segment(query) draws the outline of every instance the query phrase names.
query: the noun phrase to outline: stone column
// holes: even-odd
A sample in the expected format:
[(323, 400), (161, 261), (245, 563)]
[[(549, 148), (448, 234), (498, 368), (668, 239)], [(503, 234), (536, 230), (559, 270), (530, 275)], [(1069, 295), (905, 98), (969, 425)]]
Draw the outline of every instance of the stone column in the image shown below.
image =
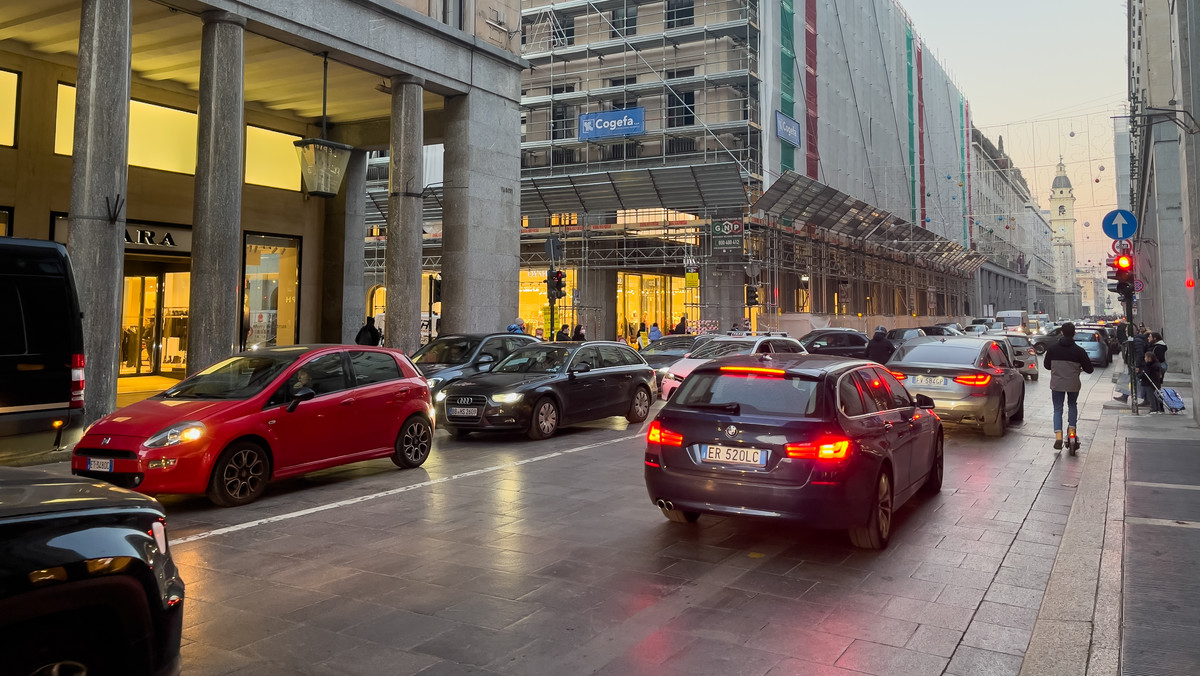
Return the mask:
[(516, 319), (518, 308), (520, 257), (520, 150), (518, 102), (475, 89), (468, 95), (446, 99), (446, 126), (444, 168), (444, 208), (442, 254), (443, 332), (481, 332), (502, 331)]
[(423, 79), (399, 74), (391, 78), (392, 103), (391, 114), (387, 243), (385, 257), (387, 304), (384, 332), (385, 344), (411, 354), (420, 346), (423, 201), (424, 177)]
[(131, 82), (131, 8), (129, 0), (83, 0), (81, 13), (74, 135), (68, 247), (74, 270), (83, 317), (86, 389), (84, 419), (90, 423), (115, 409), (122, 293), (130, 86)]
[(321, 329), (322, 342), (351, 344), (365, 319), (364, 256), (367, 151), (355, 150), (351, 155), (344, 179), (342, 189), (338, 196), (329, 200), (324, 224), (322, 265), (323, 269)]
[(198, 120), (197, 162), (195, 181), (190, 299), (188, 335), (188, 375), (193, 374), (231, 355), (240, 344), (238, 333), (239, 320), (242, 315), (242, 246), (241, 207), (244, 178), (244, 18), (224, 11), (212, 10), (203, 13)]

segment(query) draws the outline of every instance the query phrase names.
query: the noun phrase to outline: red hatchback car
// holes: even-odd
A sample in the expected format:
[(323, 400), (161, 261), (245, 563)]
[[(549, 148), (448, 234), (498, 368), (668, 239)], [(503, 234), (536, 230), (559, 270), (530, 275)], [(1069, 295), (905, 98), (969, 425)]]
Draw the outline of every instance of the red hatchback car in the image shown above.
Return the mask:
[(205, 494), (220, 507), (242, 505), (261, 497), (268, 481), (358, 461), (387, 457), (403, 469), (421, 466), (431, 451), (434, 414), (426, 381), (402, 352), (384, 348), (340, 345), (277, 347), (242, 353), (206, 369), (162, 393), (107, 415), (87, 430), (72, 455), (72, 473), (152, 494)]

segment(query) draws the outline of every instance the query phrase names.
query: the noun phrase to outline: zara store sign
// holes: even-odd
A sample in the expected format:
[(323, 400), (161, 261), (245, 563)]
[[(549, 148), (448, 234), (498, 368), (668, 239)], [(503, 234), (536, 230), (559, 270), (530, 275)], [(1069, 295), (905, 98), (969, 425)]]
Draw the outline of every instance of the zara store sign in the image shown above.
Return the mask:
[[(137, 252), (186, 255), (190, 254), (192, 234), (190, 228), (180, 226), (157, 223), (127, 222), (124, 233), (124, 247), (127, 252)], [(57, 217), (54, 223), (53, 240), (66, 245), (68, 241), (69, 221), (67, 217)]]

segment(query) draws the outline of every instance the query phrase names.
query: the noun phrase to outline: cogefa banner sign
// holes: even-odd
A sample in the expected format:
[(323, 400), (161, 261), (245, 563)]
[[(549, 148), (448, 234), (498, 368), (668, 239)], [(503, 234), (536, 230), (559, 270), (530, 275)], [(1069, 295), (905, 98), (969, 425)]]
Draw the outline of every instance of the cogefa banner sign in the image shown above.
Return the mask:
[(579, 115), (579, 140), (589, 140), (616, 137), (620, 137), (643, 134), (645, 129), (644, 120), (644, 107), (583, 114)]

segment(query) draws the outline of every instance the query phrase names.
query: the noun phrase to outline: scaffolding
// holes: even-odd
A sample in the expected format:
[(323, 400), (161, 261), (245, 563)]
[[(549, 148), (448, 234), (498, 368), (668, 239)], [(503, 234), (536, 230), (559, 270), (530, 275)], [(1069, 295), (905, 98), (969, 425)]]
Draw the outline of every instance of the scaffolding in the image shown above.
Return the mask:
[[(702, 164), (733, 159), (743, 168), (744, 179), (753, 187), (761, 184), (760, 136), (762, 131), (759, 89), (757, 0), (671, 0), (655, 2), (636, 0), (573, 0), (551, 4), (526, 0), (522, 12), (522, 56), (531, 63), (522, 82), (522, 169), (525, 176), (617, 170), (656, 165)], [(581, 141), (576, 124), (580, 114), (644, 107), (645, 133), (634, 136)]]

